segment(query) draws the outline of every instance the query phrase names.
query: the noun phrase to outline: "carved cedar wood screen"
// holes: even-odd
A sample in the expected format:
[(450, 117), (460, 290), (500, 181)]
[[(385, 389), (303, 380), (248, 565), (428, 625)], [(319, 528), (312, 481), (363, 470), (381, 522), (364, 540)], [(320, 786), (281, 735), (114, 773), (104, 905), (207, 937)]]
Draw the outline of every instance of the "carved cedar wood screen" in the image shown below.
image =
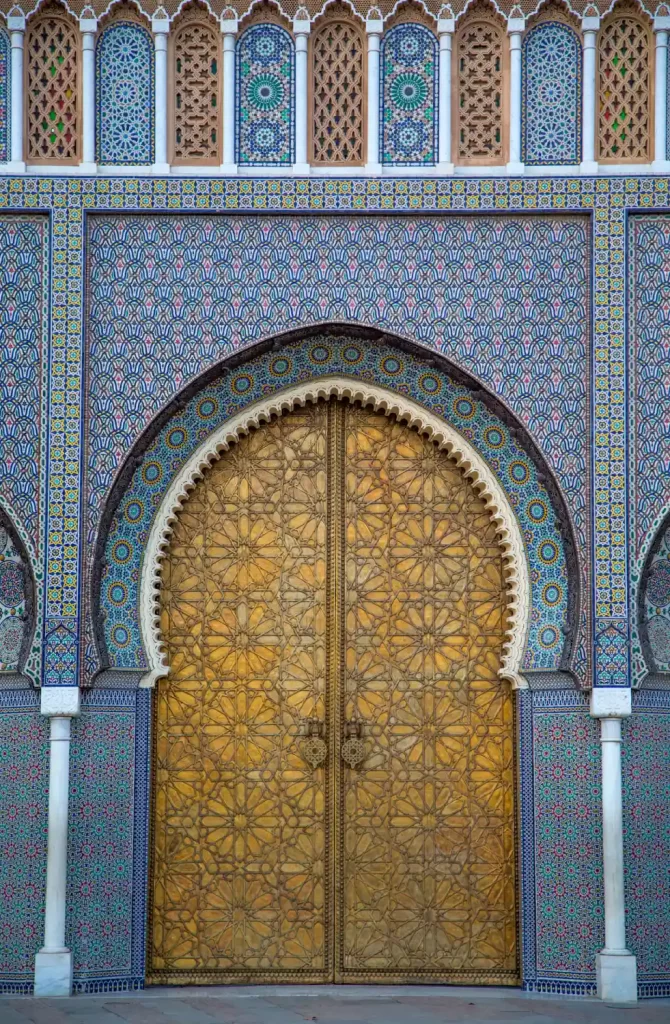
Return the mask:
[(43, 8), (36, 17), (28, 22), (26, 45), (26, 106), (27, 112), (26, 159), (33, 163), (78, 163), (80, 159), (79, 90), (79, 46), (78, 31), (74, 23), (59, 6), (51, 4)]
[(494, 11), (486, 4), (476, 3), (469, 11), (459, 29), (456, 42), (456, 74), (453, 104), (453, 148), (455, 161), (465, 165), (503, 164), (507, 159), (507, 112), (506, 87), (507, 51), (505, 33)]
[(597, 140), (597, 159), (603, 163), (648, 162), (652, 159), (651, 147), (653, 111), (651, 89), (652, 76), (650, 36), (649, 29), (636, 10), (628, 7), (617, 9), (613, 18), (603, 25), (599, 34), (599, 110)]
[(512, 700), (507, 684), (498, 678), (507, 615), (502, 553), (485, 503), (445, 452), (389, 416), (333, 400), (295, 410), (242, 438), (207, 472), (183, 504), (164, 564), (161, 625), (171, 671), (156, 694), (150, 981), (157, 983), (232, 981), (438, 981), (517, 984)]
[(172, 139), (173, 162), (177, 165), (219, 165), (222, 159), (221, 138), (221, 35), (205, 10), (194, 6), (185, 10), (181, 16), (172, 41), (172, 108), (173, 112)]
[(365, 85), (364, 78), (365, 50), (363, 33), (356, 23), (345, 18), (326, 21), (314, 34), (311, 40), (312, 56), (311, 94), (312, 104), (312, 162), (316, 164), (334, 164), (361, 165), (365, 159), (364, 118), (365, 114)]

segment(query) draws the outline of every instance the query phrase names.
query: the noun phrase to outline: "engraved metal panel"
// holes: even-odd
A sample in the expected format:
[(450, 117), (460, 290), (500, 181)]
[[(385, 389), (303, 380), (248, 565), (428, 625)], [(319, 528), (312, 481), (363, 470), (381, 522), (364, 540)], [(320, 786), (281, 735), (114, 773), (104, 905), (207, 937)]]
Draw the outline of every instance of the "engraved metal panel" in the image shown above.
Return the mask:
[(161, 620), (172, 672), (157, 694), (151, 982), (272, 980), (359, 981), (441, 980), (501, 984), (518, 984), (516, 936), (512, 699), (498, 678), (506, 611), (502, 556), (486, 506), (444, 451), (385, 415), (333, 401), (290, 413), (246, 438), (215, 464), (185, 503), (166, 559)]
[(157, 982), (207, 981), (225, 976), (232, 980), (282, 976), (320, 980), (324, 971), (324, 770), (307, 763), (301, 749), (308, 719), (324, 717), (325, 607), (325, 406), (313, 406), (284, 417), (245, 438), (210, 470), (186, 503), (175, 530), (165, 568), (162, 596), (162, 629), (172, 673), (158, 685), (156, 722), (153, 911), (149, 975)]

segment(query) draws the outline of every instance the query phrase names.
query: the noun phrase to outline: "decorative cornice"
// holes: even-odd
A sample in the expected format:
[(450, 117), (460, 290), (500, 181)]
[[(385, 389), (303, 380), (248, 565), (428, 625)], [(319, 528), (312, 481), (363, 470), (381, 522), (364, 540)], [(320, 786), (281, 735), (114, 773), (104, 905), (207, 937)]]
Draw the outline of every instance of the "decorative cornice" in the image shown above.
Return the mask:
[(220, 426), (194, 453), (172, 482), (154, 518), (143, 559), (139, 595), (141, 633), (150, 669), (139, 685), (150, 688), (169, 673), (161, 638), (159, 601), (162, 565), (174, 526), (188, 496), (209, 467), (242, 437), (270, 420), (305, 404), (332, 397), (347, 398), (394, 416), (446, 451), (483, 500), (496, 529), (505, 562), (509, 616), (499, 677), (510, 682), (514, 689), (527, 688), (527, 683), (520, 673), (531, 610), (531, 594), (528, 561), (521, 530), (505, 493), (493, 472), (472, 445), (452, 426), (412, 401), (378, 386), (339, 377), (328, 377), (297, 386), (250, 406)]

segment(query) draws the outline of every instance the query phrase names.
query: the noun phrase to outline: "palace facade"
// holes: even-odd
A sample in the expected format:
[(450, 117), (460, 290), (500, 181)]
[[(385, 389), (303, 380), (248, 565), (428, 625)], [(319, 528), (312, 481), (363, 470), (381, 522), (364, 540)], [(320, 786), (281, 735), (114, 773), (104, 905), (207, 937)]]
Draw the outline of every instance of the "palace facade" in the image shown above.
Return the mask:
[(0, 883), (0, 990), (41, 995), (130, 990), (153, 984), (307, 982), (502, 985), (625, 1002), (670, 994), (670, 153), (668, 112), (670, 7), (627, 3), (348, 3), (122, 3), (13, 5), (0, 0)]

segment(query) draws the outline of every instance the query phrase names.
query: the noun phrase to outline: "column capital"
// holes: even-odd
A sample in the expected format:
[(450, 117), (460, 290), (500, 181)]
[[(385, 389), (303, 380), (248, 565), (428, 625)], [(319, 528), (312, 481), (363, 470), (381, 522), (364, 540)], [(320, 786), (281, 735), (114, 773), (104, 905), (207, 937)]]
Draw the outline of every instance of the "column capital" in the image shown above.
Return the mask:
[(41, 691), (41, 703), (40, 710), (42, 715), (50, 717), (69, 718), (78, 716), (80, 712), (80, 688), (75, 686), (42, 686)]
[(438, 36), (447, 35), (452, 35), (455, 31), (455, 18), (439, 18), (437, 24), (437, 30)]
[(311, 32), (311, 23), (308, 18), (300, 17), (295, 17), (292, 24), (294, 36), (308, 36)]
[(93, 35), (97, 32), (98, 24), (97, 18), (86, 15), (79, 18), (79, 27), (82, 35)]
[(372, 17), (367, 19), (365, 24), (366, 30), (366, 35), (374, 37), (375, 36), (381, 37), (384, 31), (383, 20), (378, 17)]
[(525, 28), (525, 18), (522, 16), (516, 16), (512, 17), (509, 17), (507, 21), (507, 32), (510, 36), (518, 34), (522, 34)]
[(661, 33), (670, 31), (670, 16), (662, 16), (656, 15), (653, 20), (653, 31), (656, 33)]
[(155, 36), (166, 36), (169, 34), (170, 24), (169, 19), (163, 8), (159, 8), (152, 17), (151, 22), (152, 31)]
[(24, 33), (26, 28), (26, 20), (25, 15), (21, 14), (10, 13), (7, 19), (7, 28), (10, 33), (17, 32)]
[(581, 24), (582, 32), (586, 33), (589, 32), (598, 32), (600, 27), (600, 16), (590, 15), (582, 17)]
[(595, 687), (591, 690), (590, 707), (591, 717), (603, 719), (610, 718), (622, 718), (630, 716), (632, 712), (632, 697), (630, 687)]
[(225, 36), (234, 36), (238, 33), (239, 23), (237, 17), (227, 16), (222, 16), (220, 19), (220, 31)]

